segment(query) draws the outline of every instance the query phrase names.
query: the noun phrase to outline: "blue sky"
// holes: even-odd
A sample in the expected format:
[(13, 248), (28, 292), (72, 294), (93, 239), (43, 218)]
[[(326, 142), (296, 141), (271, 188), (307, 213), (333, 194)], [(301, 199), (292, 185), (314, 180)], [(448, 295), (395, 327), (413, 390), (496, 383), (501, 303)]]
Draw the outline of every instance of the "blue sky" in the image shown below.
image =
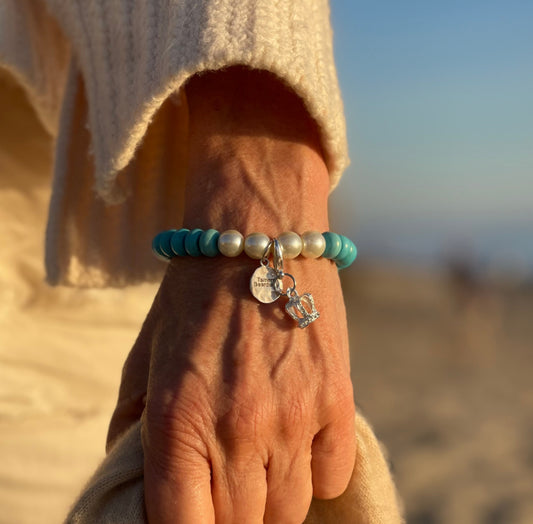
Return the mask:
[(422, 257), (458, 244), (467, 244), (485, 256), (498, 235), (506, 236), (498, 255), (502, 259), (529, 258), (533, 263), (533, 1), (448, 0), (444, 2), (412, 0), (331, 0), (337, 66), (344, 99), (352, 164), (332, 200), (332, 208), (340, 208), (343, 212), (333, 212), (333, 225), (359, 238), (360, 248), (374, 254)]

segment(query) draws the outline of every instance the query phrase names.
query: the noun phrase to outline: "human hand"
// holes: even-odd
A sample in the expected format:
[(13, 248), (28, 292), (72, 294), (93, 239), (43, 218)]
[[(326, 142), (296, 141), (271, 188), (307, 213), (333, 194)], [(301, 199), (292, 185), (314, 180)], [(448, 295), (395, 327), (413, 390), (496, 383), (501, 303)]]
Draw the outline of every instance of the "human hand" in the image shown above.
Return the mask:
[[(110, 430), (111, 439), (141, 411), (148, 367), (150, 376), (143, 430), (145, 457), (145, 489), (148, 517), (153, 522), (268, 522), (303, 522), (312, 496), (330, 498), (340, 494), (346, 486), (353, 468), (355, 452), (354, 416), (345, 315), (337, 270), (331, 261), (302, 259), (286, 262), (286, 270), (296, 275), (299, 292), (312, 292), (321, 313), (320, 319), (301, 331), (278, 303), (267, 305), (256, 302), (248, 291), (249, 277), (258, 264), (244, 257), (232, 258), (173, 260), (125, 369), (119, 402)], [(199, 80), (189, 94), (192, 118), (190, 170), (185, 225), (196, 227), (236, 228), (245, 233), (261, 230), (272, 237), (285, 230), (327, 230), (328, 176), (318, 147), (318, 134), (300, 104), (273, 84), (267, 98), (274, 108), (256, 103), (262, 87), (245, 85), (256, 80), (237, 75), (237, 84), (254, 97), (243, 97), (227, 109), (235, 74), (229, 82)]]
[[(152, 350), (146, 415), (142, 425), (145, 453), (145, 490), (148, 515), (151, 522), (216, 522), (257, 522), (303, 522), (313, 494), (320, 498), (331, 498), (343, 493), (352, 472), (355, 452), (354, 414), (344, 313), (336, 269), (323, 266), (321, 286), (312, 290), (323, 314), (319, 320), (301, 331), (276, 303), (269, 305), (256, 303), (247, 290), (250, 265), (235, 270), (235, 261), (229, 259), (220, 269), (220, 260), (200, 269), (196, 263), (170, 267), (154, 306), (159, 312), (143, 329), (152, 332)], [(315, 279), (317, 261), (299, 265), (299, 282), (308, 290)]]

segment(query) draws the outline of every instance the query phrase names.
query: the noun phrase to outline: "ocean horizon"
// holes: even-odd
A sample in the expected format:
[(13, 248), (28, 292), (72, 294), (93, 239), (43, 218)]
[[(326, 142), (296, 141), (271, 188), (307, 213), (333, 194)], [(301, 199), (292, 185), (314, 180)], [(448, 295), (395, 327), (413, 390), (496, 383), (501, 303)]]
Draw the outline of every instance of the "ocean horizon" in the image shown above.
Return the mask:
[(388, 224), (365, 222), (353, 228), (352, 236), (358, 248), (359, 260), (374, 260), (435, 268), (446, 266), (453, 262), (460, 262), (468, 265), (474, 271), (480, 273), (505, 273), (528, 278), (533, 278), (533, 218), (531, 222), (488, 224), (473, 225), (469, 223), (446, 224), (408, 221), (410, 222), (395, 221)]

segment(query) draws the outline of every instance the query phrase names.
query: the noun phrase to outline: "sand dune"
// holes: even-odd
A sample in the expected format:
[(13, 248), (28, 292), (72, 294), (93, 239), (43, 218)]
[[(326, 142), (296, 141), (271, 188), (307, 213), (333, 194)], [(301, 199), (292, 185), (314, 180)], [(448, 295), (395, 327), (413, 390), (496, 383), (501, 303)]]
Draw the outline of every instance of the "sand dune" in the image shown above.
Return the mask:
[(344, 284), (350, 318), (352, 348), (355, 348), (353, 373), (357, 399), (389, 450), (399, 489), (406, 502), (409, 524), (531, 524), (533, 520), (533, 384), (531, 380), (533, 368), (533, 291), (504, 283), (479, 282), (474, 288), (459, 288), (444, 274), (425, 274), (421, 271), (366, 268), (360, 267)]

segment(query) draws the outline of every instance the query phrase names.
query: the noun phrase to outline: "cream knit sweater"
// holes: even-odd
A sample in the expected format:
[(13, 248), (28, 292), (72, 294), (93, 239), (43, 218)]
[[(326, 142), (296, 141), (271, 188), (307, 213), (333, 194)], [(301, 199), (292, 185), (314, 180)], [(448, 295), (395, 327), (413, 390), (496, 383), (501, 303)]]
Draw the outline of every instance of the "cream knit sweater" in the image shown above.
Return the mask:
[[(46, 241), (46, 273), (49, 283), (85, 286), (117, 286), (160, 279), (163, 265), (152, 257), (149, 247), (152, 238), (160, 229), (180, 226), (187, 127), (187, 105), (181, 88), (190, 76), (205, 70), (240, 64), (273, 72), (300, 96), (321, 130), (323, 146), (333, 189), (348, 161), (342, 106), (333, 59), (327, 0), (0, 0), (0, 64), (22, 85), (44, 128), (56, 139), (55, 170)], [(358, 457), (349, 489), (338, 501), (314, 501), (306, 523), (398, 524), (401, 520), (393, 484), (377, 441), (363, 418), (357, 417)], [(133, 427), (117, 444), (91, 480), (67, 521), (79, 523), (122, 522), (132, 524), (144, 522), (142, 480), (142, 450), (138, 425)]]
[(322, 140), (333, 189), (347, 163), (345, 125), (334, 65), (327, 0), (1, 0), (0, 5), (0, 62), (22, 83), (45, 128), (57, 138), (54, 187), (47, 234), (46, 261), (48, 282), (86, 286), (120, 285), (161, 278), (161, 267), (147, 248), (153, 235), (163, 228), (179, 226), (186, 122), (186, 104), (172, 104), (181, 86), (196, 72), (238, 64), (269, 70), (300, 95), (322, 131)]

